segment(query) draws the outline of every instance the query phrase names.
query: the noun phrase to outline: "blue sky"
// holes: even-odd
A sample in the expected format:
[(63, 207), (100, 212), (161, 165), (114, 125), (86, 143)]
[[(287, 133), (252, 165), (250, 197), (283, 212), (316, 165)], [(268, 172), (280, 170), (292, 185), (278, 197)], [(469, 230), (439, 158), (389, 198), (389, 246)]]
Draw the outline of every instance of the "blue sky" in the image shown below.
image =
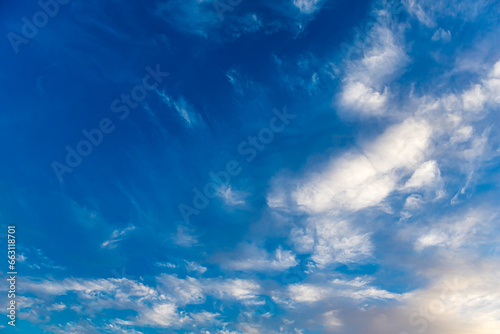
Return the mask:
[[(499, 169), (500, 47), (498, 2), (485, 0), (442, 1), (246, 0), (46, 1), (25, 3), (4, 0), (0, 5), (1, 28), (0, 116), (1, 188), (0, 217), (3, 246), (8, 225), (17, 225), (18, 317), (15, 330), (3, 319), (0, 328), (7, 333), (188, 333), (221, 334), (413, 333), (496, 334), (500, 325)], [(0, 294), (1, 304), (8, 305), (7, 293)], [(6, 277), (7, 264), (0, 271)]]

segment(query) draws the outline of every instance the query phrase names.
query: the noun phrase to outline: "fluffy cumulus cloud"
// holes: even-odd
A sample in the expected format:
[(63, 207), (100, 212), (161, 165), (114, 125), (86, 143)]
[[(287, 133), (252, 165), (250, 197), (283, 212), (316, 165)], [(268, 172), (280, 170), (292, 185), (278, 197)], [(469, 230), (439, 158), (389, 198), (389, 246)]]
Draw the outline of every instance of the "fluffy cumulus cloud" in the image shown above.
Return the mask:
[(341, 96), (341, 102), (344, 106), (367, 113), (374, 114), (381, 114), (384, 112), (388, 96), (388, 91), (385, 87), (383, 92), (377, 91), (361, 82), (357, 81), (347, 81)]
[[(388, 101), (390, 93), (387, 85), (394, 76), (404, 68), (408, 61), (402, 34), (404, 27), (393, 20), (391, 12), (385, 9), (377, 11), (377, 21), (370, 29), (367, 35), (361, 37), (360, 45), (353, 46), (351, 52), (353, 59), (346, 60), (346, 67), (343, 82), (343, 88), (340, 93), (339, 100), (340, 106), (346, 108), (349, 113), (360, 113), (366, 115), (381, 115), (385, 113), (388, 107)], [(398, 27), (394, 30), (392, 26)]]
[(424, 163), (416, 169), (412, 176), (405, 184), (405, 188), (420, 188), (426, 186), (430, 186), (439, 182), (440, 180), (440, 171), (436, 161), (431, 160)]
[[(416, 170), (427, 154), (427, 151), (432, 133), (432, 127), (423, 119), (410, 118), (405, 121), (388, 129), (371, 143), (365, 145), (361, 152), (353, 151), (332, 159), (317, 171), (307, 173), (303, 178), (292, 183), (298, 186), (294, 189), (277, 189), (269, 195), (268, 202), (270, 206), (276, 208), (290, 204), (298, 210), (314, 214), (345, 210), (357, 210), (380, 204), (396, 187), (404, 175)], [(288, 202), (277, 200), (286, 196), (283, 192), (289, 194)]]
[[(471, 183), (479, 165), (494, 158), (495, 154), (487, 141), (492, 128), (483, 122), (498, 105), (498, 75), (500, 63), (486, 64), (478, 76), (462, 84), (458, 90), (439, 95), (427, 94), (419, 96), (411, 92), (402, 106), (390, 93), (389, 84), (410, 62), (401, 33), (407, 27), (394, 21), (387, 25), (387, 13), (378, 11), (377, 22), (361, 42), (363, 55), (348, 61), (339, 98), (340, 106), (351, 112), (392, 117), (395, 123), (373, 139), (345, 152), (330, 158), (326, 162), (310, 164), (297, 176), (275, 176), (267, 197), (268, 208), (284, 215), (299, 214), (308, 217), (292, 227), (288, 238), (298, 253), (308, 255), (315, 268), (306, 281), (288, 287), (287, 305), (323, 303), (341, 295), (335, 287), (341, 280), (313, 285), (314, 278), (331, 264), (362, 263), (371, 257), (380, 245), (367, 228), (359, 225), (357, 216), (374, 217), (369, 208), (378, 208), (383, 212), (394, 213), (387, 204), (395, 198), (403, 197), (401, 217), (415, 222), (414, 214), (422, 215), (422, 208), (437, 202), (446, 202), (457, 205)], [(351, 298), (377, 298), (391, 300), (367, 310), (361, 307), (342, 312), (333, 305), (319, 311), (325, 318), (316, 320), (335, 332), (356, 332), (369, 327), (375, 333), (399, 332), (404, 334), (422, 332), (437, 333), (444, 330), (462, 333), (491, 333), (497, 326), (495, 297), (489, 298), (486, 292), (497, 293), (490, 283), (498, 274), (498, 268), (486, 259), (473, 264), (470, 254), (497, 254), (495, 246), (497, 239), (487, 236), (489, 230), (494, 231), (495, 209), (467, 209), (464, 214), (453, 215), (402, 227), (399, 236), (420, 256), (434, 255), (436, 260), (428, 271), (413, 265), (414, 270), (424, 270), (430, 284), (408, 293), (398, 294), (380, 290), (374, 287), (352, 291), (344, 285), (341, 289)], [(425, 28), (436, 28), (432, 41), (451, 41), (451, 32), (435, 26), (439, 15), (434, 5), (416, 1), (407, 1), (407, 11)], [(457, 194), (447, 192), (451, 176), (444, 176), (443, 170), (458, 169), (460, 188)], [(467, 20), (478, 14), (461, 6), (455, 13), (444, 14)], [(343, 319), (353, 319), (363, 311), (362, 325), (346, 324)], [(475, 303), (485, 303), (478, 312), (473, 311)], [(480, 2), (473, 7), (478, 11), (488, 2)], [(466, 257), (462, 262), (456, 259), (457, 253)], [(483, 276), (484, 270), (491, 270), (491, 275)]]
[[(486, 237), (488, 230), (497, 230), (492, 224), (496, 216), (477, 210), (469, 210), (465, 216), (457, 215), (432, 223), (423, 223), (403, 228), (400, 235), (421, 257), (435, 252), (437, 261), (433, 266), (443, 265), (441, 261), (448, 261), (447, 271), (426, 274), (432, 285), (408, 293), (398, 294), (378, 289), (368, 283), (359, 284), (354, 292), (345, 286), (353, 284), (339, 280), (318, 284), (311, 283), (319, 272), (332, 265), (363, 263), (377, 251), (377, 244), (368, 228), (358, 225), (356, 215), (376, 207), (391, 214), (392, 210), (386, 203), (395, 196), (407, 196), (402, 204), (401, 217), (408, 220), (428, 204), (443, 201), (456, 205), (460, 194), (464, 194), (481, 162), (492, 158), (487, 157), (489, 128), (481, 122), (498, 103), (498, 63), (494, 63), (476, 79), (461, 86), (461, 92), (441, 95), (408, 96), (407, 104), (398, 115), (390, 114), (395, 120), (402, 118), (375, 138), (322, 163), (310, 164), (299, 176), (276, 176), (267, 197), (268, 208), (284, 215), (299, 214), (309, 217), (292, 226), (289, 238), (297, 253), (307, 254), (315, 266), (307, 281), (289, 286), (287, 298), (279, 299), (286, 305), (325, 303), (330, 306), (314, 311), (324, 316), (314, 318), (326, 328), (340, 332), (358, 332), (363, 328), (372, 327), (374, 333), (398, 332), (407, 334), (425, 331), (431, 333), (447, 330), (458, 332), (490, 333), (497, 325), (494, 313), (498, 308), (486, 295), (492, 285), (479, 274), (463, 281), (464, 286), (453, 286), (451, 271), (470, 270), (469, 258), (463, 264), (453, 258), (453, 254), (496, 253), (494, 245), (497, 238)], [(374, 115), (383, 113), (392, 99), (384, 83), (408, 61), (402, 48), (395, 48), (394, 37), (397, 31), (391, 31), (385, 39), (387, 50), (381, 51), (368, 46), (364, 58), (349, 65), (340, 99), (342, 106)], [(367, 312), (361, 307), (342, 311), (327, 301), (340, 296), (353, 299), (385, 299), (384, 306), (375, 306)], [(458, 162), (462, 164), (458, 171), (464, 176), (464, 185), (456, 195), (445, 193), (446, 183), (442, 170), (456, 168), (449, 164)], [(478, 312), (473, 312), (472, 297), (466, 295), (466, 289), (470, 289), (486, 306)], [(361, 314), (364, 319), (360, 325), (346, 324), (344, 319), (353, 319)], [(493, 268), (491, 277), (498, 275), (498, 268)], [(485, 259), (479, 266), (492, 266)], [(361, 73), (373, 74), (363, 80)], [(387, 57), (383, 63), (376, 57)], [(454, 294), (452, 301), (446, 299)], [(337, 290), (346, 291), (345, 295)]]

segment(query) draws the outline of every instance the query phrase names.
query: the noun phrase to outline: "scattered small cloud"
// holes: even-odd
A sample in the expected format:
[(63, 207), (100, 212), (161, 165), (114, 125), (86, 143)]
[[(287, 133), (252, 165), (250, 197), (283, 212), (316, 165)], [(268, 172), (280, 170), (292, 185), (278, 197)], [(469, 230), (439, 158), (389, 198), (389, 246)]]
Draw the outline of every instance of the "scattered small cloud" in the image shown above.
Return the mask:
[(283, 250), (280, 246), (273, 253), (268, 253), (265, 249), (261, 248), (254, 244), (241, 244), (235, 251), (229, 254), (221, 255), (220, 263), (223, 268), (232, 270), (249, 272), (250, 271), (266, 272), (283, 271), (298, 264), (295, 256), (291, 251)]
[(307, 14), (311, 14), (318, 10), (322, 1), (323, 0), (293, 0), (293, 2), (294, 6), (298, 8), (302, 13)]
[(130, 233), (136, 229), (136, 227), (132, 225), (120, 230), (117, 229), (112, 232), (108, 240), (104, 241), (101, 245), (101, 248), (105, 248), (110, 249), (116, 248), (119, 242), (124, 240)]
[(166, 105), (176, 111), (178, 115), (184, 120), (188, 127), (192, 128), (193, 127), (201, 124), (201, 119), (194, 109), (182, 96), (177, 99), (173, 99), (172, 97), (168, 95), (163, 92), (156, 91), (158, 95)]

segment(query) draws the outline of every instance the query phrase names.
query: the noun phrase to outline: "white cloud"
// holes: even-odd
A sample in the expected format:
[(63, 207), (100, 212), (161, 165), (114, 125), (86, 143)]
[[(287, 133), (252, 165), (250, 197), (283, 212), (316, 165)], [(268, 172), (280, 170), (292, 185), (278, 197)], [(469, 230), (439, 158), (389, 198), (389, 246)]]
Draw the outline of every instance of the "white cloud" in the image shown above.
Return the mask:
[(221, 264), (226, 269), (242, 271), (259, 271), (263, 272), (274, 271), (283, 271), (298, 264), (294, 254), (290, 251), (284, 250), (279, 246), (272, 254), (254, 244), (242, 244), (235, 252), (224, 257)]
[(191, 277), (187, 277), (184, 279), (180, 279), (175, 275), (171, 275), (163, 274), (158, 278), (158, 282), (163, 286), (162, 292), (168, 295), (171, 302), (178, 305), (195, 304), (202, 304), (205, 300), (205, 295), (203, 289), (202, 283), (198, 279)]
[(229, 279), (225, 280), (207, 280), (206, 282), (207, 287), (206, 288), (209, 292), (214, 294), (217, 298), (227, 299), (246, 300), (253, 299), (260, 293), (261, 287), (255, 282), (250, 280), (238, 279)]
[(225, 204), (232, 206), (238, 206), (243, 205), (247, 202), (245, 202), (246, 196), (247, 198), (249, 194), (245, 192), (241, 191), (235, 190), (230, 186), (232, 185), (226, 185), (228, 186), (222, 185), (224, 186), (220, 186), (217, 190), (217, 196), (224, 201)]
[(156, 9), (155, 14), (177, 29), (186, 32), (199, 35), (207, 39), (213, 29), (221, 25), (222, 22), (218, 16), (213, 4), (214, 1), (210, 0), (173, 0), (171, 1), (167, 1), (158, 4)]
[(436, 23), (434, 19), (425, 11), (421, 4), (424, 1), (412, 0), (403, 0), (403, 3), (406, 7), (408, 12), (412, 15), (416, 17), (420, 22), (428, 27), (434, 27)]
[(137, 325), (168, 328), (178, 327), (189, 318), (183, 317), (179, 317), (177, 309), (175, 305), (168, 303), (163, 304), (157, 304), (150, 308), (140, 310), (140, 313), (136, 322)]
[(194, 262), (186, 261), (186, 268), (188, 271), (189, 272), (197, 272), (201, 274), (205, 273), (207, 269), (207, 268), (199, 264)]
[(328, 311), (323, 314), (324, 322), (325, 326), (329, 328), (334, 328), (343, 326), (342, 325), (342, 321), (338, 316), (338, 312), (336, 311)]
[(387, 129), (384, 133), (365, 149), (366, 155), (377, 171), (384, 172), (390, 172), (399, 168), (404, 168), (412, 171), (426, 155), (432, 133), (432, 128), (424, 119), (410, 118), (403, 122)]
[(23, 247), (18, 250), (20, 251), (16, 258), (16, 261), (25, 265), (32, 269), (35, 269), (39, 270), (43, 268), (47, 268), (51, 270), (55, 269), (62, 270), (66, 270), (67, 268), (56, 264), (53, 260), (47, 257), (42, 250), (37, 248), (31, 247), (25, 248)]
[(488, 137), (489, 129), (485, 130), (481, 136), (477, 136), (471, 140), (470, 147), (464, 150), (463, 153), (463, 157), (468, 161), (474, 163), (484, 155), (484, 152), (488, 141)]
[[(93, 280), (75, 279), (67, 279), (60, 281), (53, 280), (35, 281), (26, 281), (24, 284), (26, 291), (31, 291), (38, 292), (49, 295), (63, 295), (69, 291), (80, 292), (82, 296), (87, 297), (87, 293), (94, 291), (107, 292), (111, 294), (116, 294), (118, 301), (124, 301), (129, 298), (132, 297), (148, 296), (155, 295), (155, 291), (141, 283), (138, 283), (124, 278), (120, 279), (114, 279), (97, 279)], [(127, 290), (127, 294), (118, 293)]]
[(398, 299), (399, 295), (383, 290), (378, 289), (370, 285), (370, 280), (363, 279), (361, 276), (351, 281), (336, 279), (330, 280), (322, 283), (310, 284), (295, 284), (288, 287), (288, 297), (296, 302), (305, 303), (315, 303), (330, 300), (334, 298), (343, 297), (355, 300), (378, 299)]
[(407, 219), (411, 217), (413, 212), (419, 209), (425, 204), (425, 200), (423, 198), (420, 194), (412, 194), (406, 198), (403, 208), (403, 210), (401, 213), (401, 219)]
[(245, 15), (237, 18), (231, 28), (233, 38), (238, 38), (242, 35), (246, 33), (254, 33), (259, 31), (265, 27), (260, 16), (255, 13), (249, 13)]
[(448, 30), (444, 30), (443, 28), (439, 28), (434, 34), (432, 37), (432, 40), (435, 41), (441, 40), (445, 42), (449, 42), (451, 39), (451, 32)]
[(66, 309), (67, 308), (65, 304), (61, 303), (55, 303), (47, 308), (48, 311), (61, 311)]
[(191, 318), (193, 318), (193, 319), (197, 325), (205, 325), (211, 323), (216, 322), (216, 318), (220, 315), (217, 313), (213, 313), (205, 311), (202, 312), (190, 314)]
[(343, 80), (343, 86), (340, 96), (340, 105), (348, 110), (369, 115), (380, 115), (386, 112), (389, 95), (386, 85), (391, 78), (406, 65), (408, 61), (400, 31), (404, 29), (402, 25), (394, 23), (388, 10), (384, 9), (376, 12), (378, 20), (361, 43), (354, 46), (350, 52), (363, 55), (362, 57), (346, 63), (345, 76)]
[[(390, 19), (384, 17), (392, 15), (382, 10), (379, 14), (381, 19), (379, 23), (372, 28), (368, 37), (368, 45), (364, 50), (364, 56), (357, 65), (359, 72), (353, 74), (360, 80), (366, 80), (373, 84), (377, 84), (382, 80), (392, 75), (409, 61), (404, 48), (404, 42), (395, 34), (399, 33), (390, 29)], [(370, 75), (366, 78), (363, 78), (364, 75)], [(398, 27), (400, 30), (402, 27)]]
[(105, 241), (101, 244), (101, 248), (106, 248), (111, 249), (116, 247), (119, 242), (123, 240), (125, 236), (136, 229), (136, 227), (132, 225), (120, 230), (114, 230), (111, 234), (109, 239)]
[(455, 144), (456, 143), (460, 143), (468, 141), (472, 136), (473, 134), (473, 130), (472, 126), (462, 126), (456, 130), (450, 139), (451, 143)]
[(304, 228), (295, 227), (292, 229), (289, 237), (293, 244), (297, 252), (302, 253), (312, 253), (314, 249), (315, 241), (315, 234), (314, 227), (311, 225)]
[(374, 115), (384, 113), (388, 96), (387, 88), (381, 93), (371, 88), (360, 82), (347, 82), (344, 86), (340, 101), (343, 106), (356, 109)]
[(167, 262), (156, 262), (155, 265), (159, 267), (164, 267), (174, 269), (172, 268), (177, 268), (177, 266), (175, 264)]
[(317, 287), (312, 285), (302, 284), (298, 285), (293, 285), (289, 288), (289, 292), (290, 296), (294, 301), (301, 302), (316, 302), (320, 300), (325, 297), (325, 289), (321, 287)]
[(346, 263), (359, 261), (371, 254), (372, 246), (369, 233), (363, 234), (355, 230), (346, 222), (334, 222), (325, 220), (321, 222), (316, 222), (316, 233), (317, 241), (312, 259), (321, 267), (334, 262)]
[(167, 104), (170, 108), (174, 109), (178, 114), (186, 123), (189, 127), (193, 127), (200, 124), (202, 122), (199, 116), (191, 105), (187, 103), (187, 101), (181, 96), (176, 100), (171, 97), (163, 92), (156, 91), (161, 98), (163, 102)]
[(176, 233), (171, 237), (172, 241), (177, 245), (181, 247), (192, 247), (196, 245), (198, 245), (198, 235), (196, 235), (193, 227), (192, 226), (184, 225), (179, 225), (178, 224)]
[(354, 156), (345, 156), (337, 160), (326, 170), (304, 181), (292, 195), (293, 200), (300, 209), (307, 212), (316, 213), (325, 212), (334, 209), (347, 209), (356, 210), (375, 205), (381, 202), (390, 192), (394, 186), (394, 181), (388, 176), (378, 172), (367, 157), (362, 155), (356, 155)]
[[(462, 188), (451, 192), (458, 192), (451, 201), (452, 205), (460, 202), (459, 196), (466, 194), (467, 189), (471, 187), (476, 178), (475, 174), (483, 162), (491, 159), (496, 155), (491, 150), (489, 140), (492, 126), (481, 121), (487, 117), (489, 112), (500, 103), (499, 95), (500, 91), (500, 62), (496, 62), (483, 76), (477, 83), (456, 94), (448, 94), (438, 97), (433, 97), (429, 95), (418, 98), (411, 95), (406, 109), (410, 113), (423, 119), (432, 126), (432, 142), (437, 143), (429, 148), (429, 156), (439, 164), (440, 168), (449, 169), (457, 169), (464, 179)], [(445, 193), (440, 192), (438, 198)]]
[(500, 104), (500, 60), (494, 65), (487, 78), (483, 81), (483, 85), (484, 85), (488, 93), (488, 99), (493, 103)]
[[(421, 165), (426, 156), (432, 132), (430, 125), (422, 120), (410, 118), (402, 123), (392, 126), (372, 142), (361, 148), (361, 153), (349, 152), (333, 160), (316, 172), (306, 172), (305, 176), (297, 180), (276, 179), (268, 196), (268, 203), (271, 208), (291, 213), (304, 212), (310, 215), (305, 221), (303, 228), (295, 226), (290, 233), (290, 239), (298, 253), (311, 254), (311, 258), (321, 269), (333, 263), (349, 263), (361, 261), (369, 257), (373, 247), (370, 238), (370, 234), (355, 227), (347, 220), (339, 218), (339, 214), (356, 211), (381, 204), (391, 192), (398, 190), (398, 185), (406, 175), (414, 174), (409, 186), (426, 185), (429, 181), (429, 173), (437, 173), (434, 161)], [(288, 185), (296, 185), (293, 189)]]
[(463, 93), (462, 97), (463, 101), (463, 105), (466, 112), (467, 111), (478, 112), (482, 110), (487, 99), (487, 97), (483, 91), (482, 85), (476, 84), (473, 88)]
[(419, 167), (415, 171), (409, 180), (405, 183), (405, 188), (420, 188), (424, 187), (435, 186), (440, 183), (440, 171), (437, 162), (433, 160), (431, 160), (424, 163)]
[(332, 263), (349, 263), (361, 261), (371, 255), (372, 245), (369, 234), (361, 232), (346, 221), (340, 220), (334, 217), (315, 217), (308, 219), (305, 229), (294, 228), (290, 234), (290, 239), (293, 243), (298, 251), (312, 254), (311, 258), (320, 269)]
[(408, 196), (405, 202), (404, 208), (407, 209), (414, 209), (418, 208), (422, 205), (423, 201), (422, 200), (422, 196), (414, 194), (409, 196)]
[(319, 9), (319, 5), (322, 0), (293, 0), (293, 4), (303, 13), (306, 14), (310, 14), (314, 12)]
[[(430, 126), (425, 121), (414, 119), (409, 119), (404, 122), (390, 128), (371, 144), (367, 145), (363, 153), (349, 153), (335, 159), (319, 172), (311, 173), (298, 182), (297, 190), (291, 192), (291, 203), (299, 210), (311, 213), (320, 213), (332, 210), (358, 210), (379, 204), (395, 189), (397, 183), (401, 177), (401, 171), (413, 171), (426, 155), (426, 151), (432, 131)], [(268, 203), (275, 206), (286, 205), (286, 201), (275, 199), (287, 197), (282, 193), (272, 192), (268, 198)]]
[[(477, 246), (481, 239), (481, 235), (487, 235), (488, 225), (494, 217), (488, 217), (480, 210), (471, 210), (463, 216), (457, 215), (444, 220), (430, 227), (426, 227), (414, 231), (414, 235), (420, 235), (415, 242), (414, 246), (416, 250), (420, 251), (426, 248), (433, 247), (441, 247), (450, 250), (456, 249), (462, 247), (473, 247)], [(475, 244), (468, 244), (474, 240)]]
[(282, 24), (278, 22), (263, 22), (262, 18), (256, 13), (252, 12), (248, 13), (243, 13), (237, 10), (241, 5), (241, 1), (201, 0), (170, 0), (158, 4), (155, 10), (155, 14), (169, 24), (174, 28), (179, 31), (197, 35), (205, 39), (209, 39), (213, 42), (223, 42), (227, 40), (233, 40), (245, 34), (254, 33), (263, 29), (268, 33), (272, 33), (283, 28)]
[(160, 284), (160, 291), (169, 296), (169, 299), (179, 305), (190, 304), (199, 304), (204, 302), (206, 295), (210, 295), (220, 299), (245, 300), (255, 298), (260, 290), (260, 285), (251, 280), (237, 279), (208, 279), (188, 277), (181, 279), (174, 275), (162, 274), (157, 280)]
[[(138, 326), (169, 328), (183, 328), (190, 325), (214, 322), (218, 314), (205, 311), (194, 313), (185, 312), (182, 308), (188, 305), (195, 305), (204, 303), (208, 294), (220, 300), (226, 300), (245, 304), (254, 300), (262, 292), (259, 284), (251, 280), (214, 278), (210, 279), (199, 279), (191, 277), (179, 278), (175, 275), (162, 274), (157, 278), (157, 286), (153, 288), (138, 282), (126, 279), (100, 279), (90, 280), (70, 278), (61, 281), (55, 280), (39, 280), (23, 279), (23, 290), (45, 299), (19, 297), (25, 315), (31, 314), (35, 319), (40, 317), (41, 312), (59, 312), (67, 307), (83, 316), (99, 314), (103, 309), (132, 310), (138, 314), (135, 318), (119, 319), (109, 319), (110, 323), (125, 327)], [(65, 304), (53, 304), (53, 298), (65, 295), (69, 296), (65, 300)]]
[(442, 18), (451, 17), (455, 19), (459, 18), (466, 21), (476, 19), (479, 14), (487, 7), (491, 0), (463, 0), (458, 2), (452, 1), (415, 0), (404, 0), (403, 4), (408, 12), (424, 25), (430, 28), (435, 27), (438, 20)]
[[(423, 331), (430, 334), (437, 334), (445, 332), (451, 332), (461, 334), (469, 333), (474, 334), (496, 334), (500, 325), (500, 290), (498, 286), (498, 282), (500, 271), (496, 263), (481, 262), (483, 263), (457, 268), (442, 268), (438, 277), (433, 278), (431, 284), (427, 287), (404, 295), (403, 301), (406, 306), (403, 327), (410, 331)], [(410, 327), (408, 320), (412, 316), (414, 327)], [(374, 333), (383, 333), (381, 330)]]
[(473, 130), (472, 126), (466, 123), (476, 122), (484, 118), (489, 108), (500, 103), (500, 60), (492, 66), (491, 70), (480, 79), (479, 83), (474, 84), (460, 94), (450, 94), (437, 98), (433, 98), (425, 96), (415, 101), (417, 113), (436, 124), (440, 121), (439, 127), (435, 126), (436, 129), (442, 127), (441, 131), (459, 131), (462, 133), (457, 133), (454, 142), (460, 142), (468, 140), (472, 134)]

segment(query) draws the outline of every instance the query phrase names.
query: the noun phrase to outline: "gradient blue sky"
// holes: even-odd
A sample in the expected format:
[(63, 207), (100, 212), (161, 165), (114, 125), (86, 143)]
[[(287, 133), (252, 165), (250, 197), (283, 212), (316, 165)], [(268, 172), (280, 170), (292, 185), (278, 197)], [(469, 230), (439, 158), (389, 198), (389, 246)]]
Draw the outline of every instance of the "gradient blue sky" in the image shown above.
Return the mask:
[[(2, 333), (90, 333), (315, 334), (320, 333), (427, 334), (497, 334), (500, 327), (499, 164), (500, 57), (499, 2), (486, 0), (443, 1), (439, 0), (369, 1), (325, 0), (225, 0), (65, 1), (31, 36), (23, 36), (25, 20), (41, 19), (39, 2), (1, 1), (0, 86), (0, 234), (5, 248), (7, 225), (17, 225), (18, 287), (18, 321), (15, 329), (9, 327), (5, 316), (0, 325)], [(103, 126), (110, 129), (75, 166), (64, 167), (67, 154), (86, 138), (83, 133)], [(119, 100), (132, 92), (148, 94), (127, 107)], [(145, 75), (152, 85), (155, 71), (163, 73), (153, 90), (142, 89)], [(0, 304), (7, 305), (7, 293), (0, 293)], [(209, 190), (208, 199), (195, 194)], [(7, 262), (0, 271), (6, 277)]]

